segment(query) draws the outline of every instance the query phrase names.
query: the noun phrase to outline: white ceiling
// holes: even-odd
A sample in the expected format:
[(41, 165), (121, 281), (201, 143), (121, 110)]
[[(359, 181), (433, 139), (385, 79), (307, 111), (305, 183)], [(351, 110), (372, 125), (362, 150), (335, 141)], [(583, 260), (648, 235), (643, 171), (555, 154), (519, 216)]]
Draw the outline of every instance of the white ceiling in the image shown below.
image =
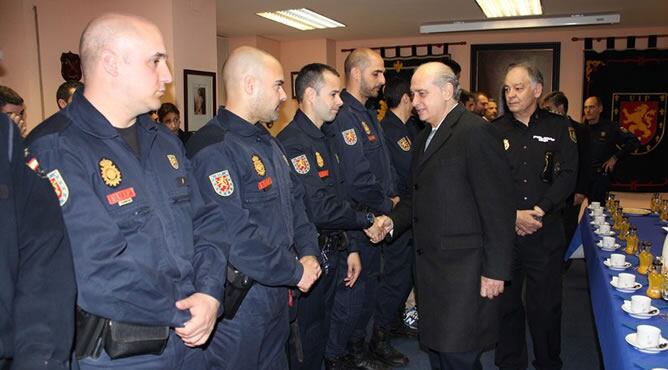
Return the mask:
[[(217, 0), (217, 35), (230, 37), (259, 35), (279, 41), (290, 40), (327, 38), (335, 40), (348, 40), (389, 37), (407, 37), (419, 35), (419, 27), (422, 23), (448, 21), (479, 20), (484, 19), (484, 15), (474, 0), (304, 0)], [(558, 15), (585, 14), (608, 12), (617, 12), (621, 14), (621, 23), (610, 27), (668, 26), (668, 0), (542, 0), (543, 12), (545, 16)], [(303, 6), (346, 24), (345, 28), (325, 30), (300, 31), (257, 16), (256, 12), (299, 8)]]

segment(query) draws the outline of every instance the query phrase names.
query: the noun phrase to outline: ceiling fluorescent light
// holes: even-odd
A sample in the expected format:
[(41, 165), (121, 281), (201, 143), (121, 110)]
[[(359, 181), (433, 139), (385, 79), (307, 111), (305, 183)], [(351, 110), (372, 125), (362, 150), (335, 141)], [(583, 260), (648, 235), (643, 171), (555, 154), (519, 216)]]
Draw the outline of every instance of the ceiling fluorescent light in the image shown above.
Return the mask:
[(345, 27), (345, 25), (322, 15), (305, 8), (293, 9), (270, 12), (266, 12), (256, 13), (257, 15), (283, 24), (301, 30), (308, 30), (330, 28)]
[(476, 0), (476, 1), (484, 13), (486, 17), (490, 18), (503, 17), (526, 16), (542, 15), (542, 8), (540, 0)]
[(426, 34), (431, 33), (461, 32), (472, 31), (498, 30), (509, 29), (534, 28), (589, 25), (614, 24), (621, 22), (619, 13), (608, 13), (610, 14), (592, 15), (579, 15), (552, 17), (505, 19), (474, 21), (467, 21), (444, 23), (425, 24), (420, 26), (420, 33)]

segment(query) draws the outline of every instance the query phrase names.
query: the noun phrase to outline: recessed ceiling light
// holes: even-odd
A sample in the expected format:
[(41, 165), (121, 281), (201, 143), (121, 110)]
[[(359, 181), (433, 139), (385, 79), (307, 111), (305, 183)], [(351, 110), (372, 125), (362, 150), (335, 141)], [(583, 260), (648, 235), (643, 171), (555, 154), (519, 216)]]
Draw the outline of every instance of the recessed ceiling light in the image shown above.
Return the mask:
[(293, 9), (270, 12), (266, 12), (256, 13), (257, 15), (283, 24), (301, 30), (308, 30), (330, 28), (345, 27), (345, 25), (322, 15), (305, 8)]
[(542, 15), (542, 8), (540, 0), (476, 0), (476, 1), (484, 13), (488, 18), (521, 16)]

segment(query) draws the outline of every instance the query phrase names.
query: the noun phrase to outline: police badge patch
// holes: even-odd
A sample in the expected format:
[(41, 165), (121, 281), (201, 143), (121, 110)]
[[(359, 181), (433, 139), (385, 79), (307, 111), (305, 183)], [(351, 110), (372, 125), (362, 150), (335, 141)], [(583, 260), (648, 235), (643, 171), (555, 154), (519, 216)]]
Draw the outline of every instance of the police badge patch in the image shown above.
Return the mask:
[(575, 143), (577, 143), (577, 138), (575, 130), (573, 127), (568, 127), (569, 135), (570, 139)]
[(361, 123), (365, 132), (367, 135), (371, 135), (371, 131), (369, 127), (366, 122), (362, 121)]
[(234, 185), (228, 170), (225, 170), (209, 175), (209, 179), (212, 185), (215, 192), (221, 196), (225, 197), (229, 196), (233, 193), (234, 189)]
[(298, 156), (291, 159), (291, 161), (296, 172), (300, 174), (305, 174), (309, 172), (310, 170), (310, 164), (307, 157), (303, 154)]
[(317, 166), (320, 168), (324, 167), (324, 161), (320, 153), (316, 151), (315, 154)]
[(107, 186), (112, 187), (116, 187), (121, 184), (122, 180), (122, 175), (120, 171), (115, 164), (111, 160), (106, 158), (102, 158), (99, 162), (100, 175), (103, 181)]
[(69, 190), (67, 185), (61, 175), (58, 169), (55, 169), (47, 174), (48, 179), (53, 187), (59, 201), (60, 207), (64, 206), (67, 201), (69, 197)]
[(357, 137), (356, 133), (354, 129), (350, 129), (342, 132), (343, 137), (346, 144), (351, 146), (356, 144), (357, 142)]
[(259, 176), (263, 177), (266, 173), (266, 169), (262, 161), (259, 156), (254, 154), (251, 159), (255, 170)]
[(172, 154), (168, 154), (167, 157), (169, 161), (171, 166), (175, 169), (179, 169), (179, 165), (176, 156)]
[(407, 152), (410, 151), (411, 146), (411, 142), (409, 138), (408, 137), (404, 137), (397, 141), (397, 143), (402, 150)]
[(503, 141), (504, 149), (505, 151), (509, 150), (510, 146), (510, 143), (508, 139), (506, 138), (504, 138)]

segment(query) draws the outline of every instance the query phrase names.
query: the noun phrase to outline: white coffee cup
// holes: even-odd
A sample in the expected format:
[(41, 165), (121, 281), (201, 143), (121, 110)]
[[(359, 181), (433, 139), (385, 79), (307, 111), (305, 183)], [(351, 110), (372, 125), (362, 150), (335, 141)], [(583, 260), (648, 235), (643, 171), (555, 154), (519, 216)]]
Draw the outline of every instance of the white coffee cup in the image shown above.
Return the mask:
[(605, 223), (605, 217), (604, 215), (600, 215), (598, 216), (594, 216), (594, 223), (597, 225), (601, 225)]
[(609, 249), (614, 247), (615, 243), (615, 238), (610, 236), (604, 236), (602, 239), (601, 243), (604, 248), (608, 248)]
[(601, 206), (600, 202), (596, 201), (593, 202), (592, 201), (590, 205), (592, 209), (597, 209), (601, 207)]
[(601, 234), (609, 234), (610, 232), (610, 225), (604, 222), (605, 223), (600, 224), (599, 227), (598, 232)]
[(660, 341), (661, 335), (661, 330), (655, 326), (647, 325), (637, 325), (636, 341), (636, 345), (641, 348), (656, 347), (658, 346)]
[(615, 253), (611, 254), (609, 259), (610, 263), (611, 266), (616, 267), (623, 267), (625, 264), (625, 255), (623, 254), (622, 254)]
[(630, 308), (632, 312), (637, 313), (647, 313), (651, 306), (651, 300), (649, 297), (640, 295), (633, 295), (631, 298), (631, 306)]
[(626, 288), (633, 287), (635, 284), (635, 276), (634, 274), (626, 273), (621, 273), (618, 275), (617, 286), (621, 288)]
[(603, 215), (603, 209), (601, 208), (594, 208), (593, 210), (593, 214), (594, 216), (598, 216)]

